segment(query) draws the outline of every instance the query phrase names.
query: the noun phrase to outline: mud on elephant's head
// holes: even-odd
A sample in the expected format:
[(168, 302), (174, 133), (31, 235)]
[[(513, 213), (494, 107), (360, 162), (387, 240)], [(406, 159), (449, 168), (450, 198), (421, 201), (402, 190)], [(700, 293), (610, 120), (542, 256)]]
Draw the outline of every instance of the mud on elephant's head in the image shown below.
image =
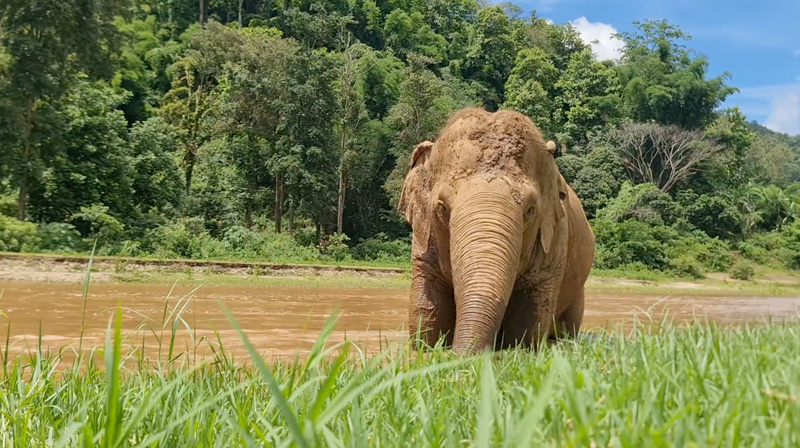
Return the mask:
[[(563, 228), (567, 195), (564, 182), (554, 161), (555, 144), (545, 142), (539, 130), (528, 117), (512, 111), (488, 112), (482, 109), (470, 108), (457, 112), (446, 124), (434, 142), (423, 141), (414, 149), (398, 207), (413, 228), (414, 238), (413, 255), (418, 259), (427, 259), (427, 271), (443, 278), (454, 287), (458, 319), (467, 317), (469, 299), (506, 303), (518, 276), (535, 265), (547, 263), (554, 253), (564, 253), (567, 241), (554, 235), (564, 235)], [(481, 316), (496, 321), (503, 315)]]

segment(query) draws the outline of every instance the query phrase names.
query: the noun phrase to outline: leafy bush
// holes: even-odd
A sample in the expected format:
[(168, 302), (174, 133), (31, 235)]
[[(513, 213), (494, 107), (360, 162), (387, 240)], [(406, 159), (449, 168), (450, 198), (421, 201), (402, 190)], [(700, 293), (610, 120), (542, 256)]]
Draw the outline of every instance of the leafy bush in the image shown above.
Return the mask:
[(584, 168), (585, 164), (583, 159), (573, 154), (566, 154), (555, 159), (555, 160), (560, 172), (566, 181), (571, 184), (575, 181), (579, 172)]
[(148, 234), (145, 246), (153, 254), (160, 257), (173, 258), (192, 258), (203, 259), (219, 257), (226, 253), (224, 243), (211, 237), (203, 225), (202, 218), (185, 218), (151, 230)]
[(321, 245), (321, 253), (337, 262), (342, 261), (350, 257), (350, 251), (347, 243), (350, 239), (346, 234), (342, 233), (343, 234), (331, 234), (326, 237)]
[(36, 225), (32, 223), (18, 220), (11, 217), (0, 215), (0, 251), (21, 252), (34, 251), (39, 247), (40, 243)]
[(352, 255), (354, 259), (366, 261), (373, 261), (387, 263), (400, 263), (407, 264), (410, 259), (411, 246), (408, 242), (400, 240), (389, 240), (385, 234), (379, 233), (375, 237), (362, 240), (361, 242), (352, 249)]
[(749, 239), (738, 243), (736, 247), (742, 257), (755, 263), (764, 265), (775, 264), (784, 262), (787, 256), (787, 251), (791, 252), (791, 242), (787, 238), (788, 231), (783, 233), (773, 232), (761, 232), (752, 235)]
[(270, 262), (311, 262), (318, 261), (320, 257), (319, 251), (313, 247), (300, 245), (292, 235), (284, 233), (278, 234), (271, 230), (255, 231), (239, 226), (233, 226), (226, 229), (223, 233), (223, 241), (227, 255), (232, 257)]
[(800, 220), (796, 220), (791, 224), (783, 228), (780, 235), (782, 243), (781, 250), (777, 253), (785, 267), (792, 269), (800, 269)]
[(75, 226), (68, 223), (54, 222), (41, 225), (38, 229), (38, 235), (41, 241), (40, 246), (43, 251), (67, 253), (83, 251), (87, 248), (87, 244), (81, 237), (80, 233)]
[(740, 232), (742, 219), (742, 215), (730, 199), (722, 195), (698, 195), (690, 191), (683, 191), (678, 196), (680, 201), (686, 208), (686, 214), (689, 221), (696, 227), (713, 237), (727, 238)]
[(700, 230), (696, 229), (690, 232), (684, 232), (680, 233), (680, 237), (671, 244), (668, 250), (668, 254), (671, 260), (687, 256), (692, 258), (699, 263), (703, 268), (711, 271), (720, 272), (727, 271), (732, 262), (732, 256), (728, 244), (718, 238), (712, 238)]
[(120, 222), (117, 218), (109, 214), (109, 207), (103, 204), (94, 204), (90, 206), (82, 206), (79, 212), (72, 215), (70, 220), (78, 223), (78, 227), (82, 234), (86, 235), (89, 240), (97, 239), (99, 245), (110, 245), (120, 240), (124, 230), (124, 224)]
[(17, 199), (16, 195), (0, 195), (0, 215), (16, 217), (18, 209), (17, 204)]
[(663, 226), (655, 226), (636, 220), (630, 220), (619, 223), (601, 219), (596, 219), (591, 222), (595, 234), (597, 251), (595, 259), (595, 266), (606, 269), (616, 269), (636, 262), (640, 262), (649, 268), (663, 271), (669, 268), (668, 243), (677, 240), (677, 231), (671, 228)]
[(678, 276), (691, 278), (694, 279), (699, 279), (705, 276), (700, 262), (692, 255), (682, 255), (669, 261), (671, 271)]
[(674, 224), (683, 213), (682, 209), (668, 194), (663, 192), (655, 185), (651, 183), (635, 184), (626, 181), (622, 186), (617, 197), (609, 201), (605, 207), (597, 212), (597, 217), (612, 221), (621, 221), (627, 219), (636, 219), (654, 224)]
[(594, 217), (597, 210), (605, 206), (610, 198), (614, 197), (617, 182), (611, 175), (597, 168), (589, 166), (578, 172), (575, 179), (571, 185), (576, 194), (581, 200), (584, 209), (589, 217)]
[(755, 274), (754, 265), (746, 260), (741, 260), (732, 266), (730, 273), (732, 278), (742, 280), (749, 280), (753, 278)]

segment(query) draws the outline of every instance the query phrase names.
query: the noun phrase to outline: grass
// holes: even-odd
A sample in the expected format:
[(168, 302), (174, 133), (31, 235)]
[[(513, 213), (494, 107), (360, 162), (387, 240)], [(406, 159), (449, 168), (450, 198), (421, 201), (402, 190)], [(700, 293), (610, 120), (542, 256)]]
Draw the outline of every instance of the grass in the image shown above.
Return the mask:
[(797, 446), (800, 441), (800, 357), (800, 324), (776, 323), (728, 328), (700, 322), (685, 327), (667, 322), (599, 333), (593, 339), (559, 342), (535, 354), (519, 349), (460, 358), (438, 346), (425, 353), (412, 351), (409, 345), (394, 345), (372, 356), (349, 342), (332, 345), (326, 343), (336, 324), (332, 317), (308, 357), (290, 362), (270, 362), (260, 357), (226, 309), (220, 304), (245, 346), (249, 358), (238, 362), (221, 340), (206, 341), (216, 355), (196, 361), (189, 353), (175, 353), (173, 342), (181, 325), (191, 330), (182, 317), (188, 298), (172, 304), (166, 299), (157, 352), (148, 354), (137, 348), (123, 352), (120, 307), (109, 320), (105, 345), (76, 353), (77, 361), (67, 366), (63, 352), (48, 354), (41, 346), (30, 356), (10, 356), (7, 342), (0, 355), (3, 364), (0, 385), (0, 446), (295, 446), (299, 447), (378, 446), (567, 446), (630, 447), (670, 446)]

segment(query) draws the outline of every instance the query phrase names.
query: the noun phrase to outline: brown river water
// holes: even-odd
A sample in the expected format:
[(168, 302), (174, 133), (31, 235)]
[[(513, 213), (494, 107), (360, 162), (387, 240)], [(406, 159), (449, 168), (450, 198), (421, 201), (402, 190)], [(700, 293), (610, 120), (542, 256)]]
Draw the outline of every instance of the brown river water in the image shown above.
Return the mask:
[[(408, 290), (404, 289), (284, 288), (252, 286), (176, 286), (172, 291), (168, 303), (170, 309), (188, 304), (182, 314), (185, 324), (180, 322), (175, 350), (203, 356), (210, 353), (205, 337), (216, 341), (215, 329), (220, 336), (226, 349), (236, 351), (238, 360), (243, 355), (241, 339), (230, 324), (220, 306), (220, 302), (229, 309), (259, 353), (268, 358), (301, 356), (308, 352), (331, 314), (338, 309), (341, 317), (329, 341), (352, 340), (371, 353), (390, 342), (406, 338)], [(800, 308), (800, 298), (740, 297), (693, 297), (688, 295), (590, 294), (587, 298), (583, 329), (593, 331), (621, 324), (630, 329), (636, 317), (640, 322), (658, 321), (666, 314), (680, 323), (696, 318), (713, 320), (723, 324), (756, 323), (797, 319)], [(82, 285), (73, 283), (0, 282), (0, 346), (4, 351), (7, 341), (12, 353), (35, 349), (41, 332), (42, 345), (52, 352), (67, 345), (77, 349), (80, 334), (82, 310)], [(145, 346), (149, 356), (158, 348), (166, 299), (170, 293), (172, 285), (114, 284), (92, 284), (86, 305), (86, 327), (83, 339), (83, 348), (101, 347), (105, 341), (106, 329), (118, 303), (123, 307), (122, 334), (128, 347)], [(164, 352), (168, 344), (170, 326), (168, 322), (165, 333)]]

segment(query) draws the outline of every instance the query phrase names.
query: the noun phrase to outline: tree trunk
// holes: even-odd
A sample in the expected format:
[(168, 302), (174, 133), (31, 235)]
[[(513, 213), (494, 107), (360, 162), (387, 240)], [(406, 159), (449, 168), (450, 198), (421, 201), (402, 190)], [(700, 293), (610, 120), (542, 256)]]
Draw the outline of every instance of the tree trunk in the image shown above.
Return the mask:
[(22, 221), (26, 220), (27, 216), (28, 189), (27, 186), (27, 172), (19, 181), (19, 187), (18, 210), (18, 219)]
[(239, 2), (238, 15), (238, 24), (239, 28), (243, 28), (243, 14), (244, 4), (245, 0), (240, 0)]
[(245, 224), (248, 229), (252, 228), (253, 223), (252, 218), (252, 206), (249, 200), (248, 200), (245, 206)]
[(275, 200), (275, 229), (276, 233), (281, 233), (282, 227), (283, 208), (284, 194), (284, 188), (283, 175), (279, 173), (276, 177)]
[(337, 219), (337, 233), (341, 235), (343, 232), (343, 223), (345, 204), (346, 180), (344, 169), (341, 168), (339, 178), (338, 198)]
[(288, 213), (288, 229), (287, 229), (290, 234), (294, 234), (295, 212), (294, 204), (290, 201), (290, 207)]
[(199, 0), (199, 6), (200, 10), (199, 17), (200, 24), (204, 26), (206, 22), (206, 10), (207, 6), (206, 4), (206, 0)]
[(31, 175), (30, 167), (32, 166), (31, 160), (33, 156), (31, 141), (31, 135), (33, 127), (34, 101), (32, 98), (27, 101), (26, 107), (24, 127), (23, 131), (24, 137), (24, 151), (23, 155), (22, 168), (18, 181), (19, 185), (18, 210), (18, 219), (22, 221), (26, 220), (27, 216), (27, 209), (29, 190), (29, 186)]
[(321, 244), (321, 238), (322, 234), (321, 229), (321, 220), (319, 210), (318, 212), (317, 210), (315, 219), (316, 229), (316, 238), (317, 244)]
[(193, 162), (189, 162), (186, 167), (185, 170), (185, 188), (187, 193), (191, 192), (190, 191), (192, 181), (193, 173), (193, 167), (194, 163)]

